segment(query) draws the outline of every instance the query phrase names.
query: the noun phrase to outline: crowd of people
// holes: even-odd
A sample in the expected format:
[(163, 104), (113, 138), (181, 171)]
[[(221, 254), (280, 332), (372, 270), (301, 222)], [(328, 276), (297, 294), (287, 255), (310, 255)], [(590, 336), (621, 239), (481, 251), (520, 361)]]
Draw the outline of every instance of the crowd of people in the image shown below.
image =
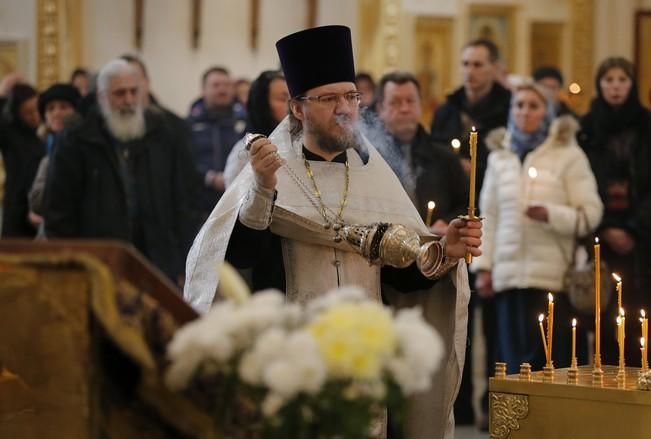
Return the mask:
[[(268, 69), (252, 81), (234, 80), (226, 67), (212, 66), (201, 76), (201, 96), (192, 102), (184, 119), (163, 106), (150, 89), (147, 68), (140, 58), (127, 54), (105, 64), (95, 76), (82, 68), (74, 71), (68, 83), (57, 83), (39, 92), (16, 74), (7, 75), (0, 81), (0, 197), (2, 238), (90, 238), (117, 239), (131, 243), (181, 288), (185, 284), (185, 261), (195, 236), (227, 189), (235, 183), (250, 159), (244, 133), (270, 135), (288, 114), (301, 114), (297, 105), (313, 100), (325, 106), (359, 105), (359, 131), (376, 147), (397, 177), (416, 210), (435, 234), (446, 235), (453, 219), (467, 212), (469, 160), (468, 135), (473, 127), (479, 132), (477, 196), (484, 223), (482, 253), (470, 267), (473, 292), (470, 308), (480, 307), (486, 346), (486, 369), (490, 375), (495, 361), (505, 361), (513, 374), (523, 361), (540, 370), (546, 359), (538, 336), (537, 315), (545, 309), (548, 290), (556, 293), (556, 322), (569, 322), (575, 314), (564, 291), (563, 277), (578, 237), (594, 234), (601, 239), (604, 261), (626, 281), (624, 307), (632, 312), (651, 308), (650, 296), (645, 290), (651, 271), (645, 267), (651, 247), (651, 115), (639, 99), (633, 63), (617, 56), (602, 61), (595, 74), (596, 93), (587, 114), (576, 115), (563, 98), (563, 75), (553, 66), (541, 68), (516, 84), (503, 84), (498, 77), (500, 53), (489, 40), (474, 40), (461, 48), (461, 84), (435, 112), (428, 130), (421, 122), (423, 108), (420, 84), (412, 72), (389, 72), (376, 81), (365, 72), (355, 75), (356, 89), (307, 97), (290, 89), (289, 72)], [(253, 284), (266, 286), (287, 280), (263, 278), (278, 275), (280, 244), (246, 225), (236, 225), (224, 257), (247, 261), (254, 270)], [(471, 353), (467, 349), (464, 376), (455, 407), (456, 423), (477, 423), (486, 428), (487, 394), (482, 400), (482, 412), (476, 417), (472, 406)], [(614, 319), (602, 319), (603, 361), (615, 365), (617, 349), (612, 326)], [(556, 331), (553, 359), (556, 367), (570, 366), (569, 331)], [(579, 326), (579, 362), (588, 362), (587, 335), (592, 319), (583, 317)], [(634, 337), (627, 337), (627, 365), (639, 364)], [(268, 253), (257, 253), (251, 242), (269, 239)], [(277, 260), (261, 272), (257, 261), (263, 256)], [(617, 304), (611, 301), (603, 313), (616, 316)], [(274, 193), (261, 189), (256, 196), (276, 199)], [(474, 322), (471, 311), (467, 334), (472, 334)], [(305, 161), (317, 161), (305, 147)]]

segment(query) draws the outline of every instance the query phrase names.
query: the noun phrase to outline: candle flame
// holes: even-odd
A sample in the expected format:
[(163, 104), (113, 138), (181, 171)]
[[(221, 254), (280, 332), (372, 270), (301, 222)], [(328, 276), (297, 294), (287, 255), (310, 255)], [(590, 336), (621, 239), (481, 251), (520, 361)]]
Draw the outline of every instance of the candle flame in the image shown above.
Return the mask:
[(459, 139), (455, 138), (453, 140), (452, 138), (451, 144), (452, 148), (457, 149), (461, 147), (461, 143)]
[(623, 308), (620, 308), (619, 311), (620, 314), (623, 318), (625, 315), (625, 313)]
[(553, 303), (553, 296), (551, 292), (549, 292), (548, 295), (548, 299), (550, 303)]
[(616, 282), (620, 283), (622, 280), (620, 276), (616, 273), (612, 273), (612, 277), (616, 280)]
[(646, 316), (644, 309), (643, 309), (640, 311), (641, 313), (642, 318), (645, 318)]
[(542, 314), (540, 314), (538, 319), (541, 324), (544, 320), (544, 315)]
[(577, 326), (577, 322), (576, 318), (573, 318), (572, 321), (572, 326), (573, 328)]
[(475, 132), (476, 130), (475, 126), (472, 126), (472, 132)]
[(599, 238), (597, 237), (595, 237), (595, 243), (598, 244), (599, 244)]
[(531, 179), (533, 179), (537, 178), (538, 174), (538, 172), (536, 168), (534, 167), (530, 167), (528, 170), (528, 174)]
[(640, 340), (641, 347), (644, 347), (645, 345), (645, 338), (643, 337), (641, 337)]
[(429, 201), (427, 207), (428, 205), (428, 209), (433, 210), (435, 207), (436, 203), (433, 201)]

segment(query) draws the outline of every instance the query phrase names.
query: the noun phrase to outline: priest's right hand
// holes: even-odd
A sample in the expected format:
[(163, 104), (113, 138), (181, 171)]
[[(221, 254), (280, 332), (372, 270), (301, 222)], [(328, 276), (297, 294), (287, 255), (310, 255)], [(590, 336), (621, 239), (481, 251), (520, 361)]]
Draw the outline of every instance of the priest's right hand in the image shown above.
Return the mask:
[(283, 165), (284, 161), (278, 153), (278, 149), (267, 137), (256, 139), (251, 145), (250, 152), (250, 161), (257, 183), (265, 189), (274, 190), (277, 183), (276, 171)]

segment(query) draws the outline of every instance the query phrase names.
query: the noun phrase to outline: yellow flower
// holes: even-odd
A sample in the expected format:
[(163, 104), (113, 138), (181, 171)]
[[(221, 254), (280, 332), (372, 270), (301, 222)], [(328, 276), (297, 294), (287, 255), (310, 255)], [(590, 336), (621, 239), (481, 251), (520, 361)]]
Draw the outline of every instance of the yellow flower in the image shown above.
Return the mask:
[(320, 351), (324, 358), (330, 374), (338, 378), (376, 379), (380, 376), (384, 362), (396, 349), (396, 336), (391, 316), (388, 310), (379, 304), (371, 302), (343, 303), (327, 310), (313, 321), (309, 329), (317, 341)]

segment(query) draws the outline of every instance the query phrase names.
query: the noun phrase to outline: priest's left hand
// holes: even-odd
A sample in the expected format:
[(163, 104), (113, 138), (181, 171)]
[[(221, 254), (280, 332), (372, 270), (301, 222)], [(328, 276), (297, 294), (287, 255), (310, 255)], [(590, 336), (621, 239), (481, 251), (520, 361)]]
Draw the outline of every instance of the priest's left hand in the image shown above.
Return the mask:
[(469, 221), (457, 218), (450, 222), (446, 235), (446, 256), (453, 258), (463, 258), (469, 251), (474, 257), (482, 255), (480, 248), (482, 232), (482, 221)]

